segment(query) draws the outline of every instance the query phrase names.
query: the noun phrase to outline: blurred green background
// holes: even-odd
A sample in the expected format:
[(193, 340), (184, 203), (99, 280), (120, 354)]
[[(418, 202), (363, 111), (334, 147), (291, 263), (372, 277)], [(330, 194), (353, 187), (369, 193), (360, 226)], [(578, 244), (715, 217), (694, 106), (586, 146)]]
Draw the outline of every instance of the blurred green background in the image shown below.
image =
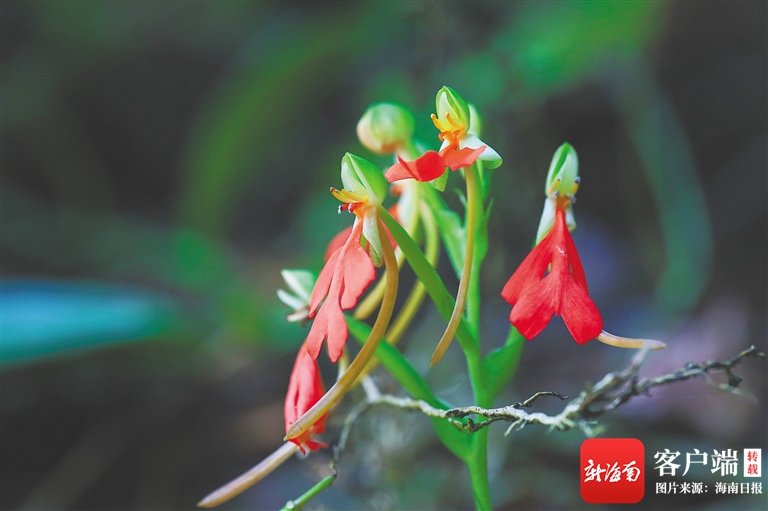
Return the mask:
[[(320, 268), (325, 245), (350, 219), (339, 215), (327, 187), (339, 185), (339, 161), (346, 150), (386, 165), (357, 142), (354, 125), (370, 102), (399, 101), (416, 113), (418, 137), (438, 145), (429, 117), (438, 87), (449, 84), (477, 106), (484, 120), (483, 136), (506, 160), (494, 176), (490, 247), (483, 273), (483, 349), (499, 346), (506, 336), (508, 307), (497, 293), (530, 248), (541, 210), (545, 172), (555, 148), (567, 140), (579, 151), (583, 181), (575, 211), (579, 226), (574, 235), (596, 301), (612, 333), (665, 339), (667, 351), (651, 355), (643, 374), (656, 375), (694, 361), (731, 356), (754, 342), (765, 351), (767, 299), (767, 4), (761, 2), (323, 3), (282, 2), (3, 2), (2, 7), (2, 290), (2, 497), (2, 509), (191, 509), (203, 495), (250, 467), (279, 445), (283, 435), (282, 404), (294, 355), (306, 332), (287, 322), (275, 295), (282, 267)], [(432, 434), (429, 420), (416, 414), (376, 408), (360, 418), (340, 463), (340, 478), (307, 509), (464, 509), (472, 506), (467, 474)], [(661, 450), (767, 448), (765, 367), (749, 361), (738, 370), (756, 401), (720, 393), (698, 380), (661, 389), (604, 418), (608, 436), (640, 438), (647, 446), (648, 495), (637, 509), (765, 509), (765, 497), (653, 495), (652, 453)], [(497, 509), (587, 509), (578, 494), (578, 431), (559, 435), (534, 426), (505, 438), (500, 424), (491, 433), (490, 476)], [(536, 340), (527, 344), (516, 380), (497, 404), (513, 403), (543, 389), (576, 396), (585, 383), (626, 365), (632, 353), (595, 344), (576, 346), (558, 319)], [(287, 464), (223, 509), (277, 509), (327, 473), (328, 452)], [(452, 404), (470, 404), (464, 364), (455, 346), (427, 378)], [(402, 347), (422, 372), (445, 323), (426, 305)], [(334, 443), (344, 409), (332, 417), (326, 439)], [(444, 255), (439, 266), (450, 287), (457, 285)], [(375, 375), (383, 390), (399, 391), (385, 373)], [(688, 480), (713, 484), (717, 477), (706, 470)], [(541, 403), (541, 410), (555, 412), (562, 405)]]

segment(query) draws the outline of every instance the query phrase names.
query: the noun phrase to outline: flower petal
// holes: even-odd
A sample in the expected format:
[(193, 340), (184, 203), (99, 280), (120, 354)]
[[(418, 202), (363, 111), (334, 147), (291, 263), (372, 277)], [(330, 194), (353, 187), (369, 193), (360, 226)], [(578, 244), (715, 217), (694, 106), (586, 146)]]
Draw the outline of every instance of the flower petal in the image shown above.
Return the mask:
[(527, 340), (533, 339), (546, 327), (559, 305), (558, 301), (555, 297), (557, 296), (558, 279), (551, 274), (528, 288), (522, 294), (510, 313), (509, 320)]
[(580, 285), (584, 292), (588, 294), (588, 288), (585, 274), (579, 255), (569, 231), (566, 228), (564, 235), (568, 260), (573, 278), (578, 285)]
[(472, 165), (477, 160), (479, 156), (484, 150), (485, 146), (474, 149), (471, 148), (459, 149), (449, 146), (439, 152), (442, 157), (443, 157), (445, 165), (449, 167), (453, 171)]
[(422, 182), (428, 182), (441, 176), (445, 171), (446, 165), (441, 155), (435, 151), (428, 151), (412, 162), (407, 162), (398, 156), (398, 163), (390, 167), (384, 175), (390, 183), (403, 179), (412, 178)]
[(583, 344), (599, 335), (603, 327), (603, 321), (600, 312), (585, 290), (573, 278), (566, 278), (563, 283), (561, 309), (561, 314), (568, 329), (575, 341), (579, 344)]
[(341, 264), (341, 278), (343, 278), (343, 290), (341, 296), (340, 303), (341, 309), (346, 310), (353, 308), (356, 304), (358, 299), (371, 282), (375, 279), (375, 268), (371, 259), (358, 243), (347, 251)]
[(323, 341), (327, 339), (329, 359), (334, 363), (339, 359), (348, 336), (348, 331), (345, 317), (339, 304), (340, 298), (332, 292), (320, 308), (312, 324), (306, 343), (306, 350), (313, 359), (317, 359), (322, 347)]
[(383, 254), (380, 237), (377, 212), (375, 208), (366, 208), (362, 221), (362, 233), (368, 244), (368, 253), (372, 262), (373, 266), (381, 266)]
[(349, 227), (343, 230), (333, 237), (328, 245), (325, 253), (324, 260), (327, 262), (333, 254), (333, 253), (344, 245), (350, 236), (352, 232), (353, 226), (349, 226)]
[[(325, 391), (316, 361), (312, 359), (303, 345), (298, 353), (290, 379), (288, 390), (284, 405), (284, 415), (286, 431), (288, 431), (295, 421), (319, 401)], [(303, 435), (293, 440), (305, 454), (305, 446), (312, 450), (316, 450), (320, 447), (325, 447), (325, 445), (310, 439), (313, 433), (323, 433), (325, 426), (325, 421), (327, 416), (323, 416)]]
[(485, 149), (478, 155), (477, 159), (483, 161), (486, 168), (494, 169), (500, 166), (503, 161), (500, 155), (492, 148), (486, 144), (475, 135), (468, 134), (459, 141), (459, 148), (462, 149), (467, 148), (476, 149), (482, 147)]
[(511, 305), (515, 306), (526, 289), (540, 281), (552, 259), (553, 239), (552, 230), (538, 245), (536, 245), (520, 265), (508, 281), (501, 292), (501, 296)]
[(343, 246), (337, 249), (327, 260), (316, 281), (310, 297), (310, 305), (309, 318), (314, 318), (318, 308), (323, 300), (328, 294), (330, 287)]

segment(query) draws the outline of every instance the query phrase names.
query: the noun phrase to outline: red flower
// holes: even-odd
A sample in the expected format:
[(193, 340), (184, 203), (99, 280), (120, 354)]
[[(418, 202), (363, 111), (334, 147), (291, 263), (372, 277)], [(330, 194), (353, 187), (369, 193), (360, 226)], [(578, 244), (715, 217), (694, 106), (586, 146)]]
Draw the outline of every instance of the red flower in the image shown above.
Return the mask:
[(404, 179), (411, 178), (421, 182), (427, 182), (438, 178), (443, 175), (447, 166), (453, 171), (473, 164), (486, 148), (485, 145), (475, 148), (458, 149), (458, 144), (450, 143), (438, 152), (430, 150), (415, 160), (407, 162), (398, 156), (398, 162), (388, 169), (385, 176), (389, 182), (393, 182)]
[(318, 357), (324, 340), (328, 340), (328, 351), (331, 361), (335, 363), (340, 356), (347, 339), (348, 331), (343, 311), (353, 308), (361, 294), (375, 278), (375, 268), (369, 255), (361, 246), (361, 236), (363, 228), (363, 220), (358, 217), (344, 245), (338, 248), (330, 255), (315, 284), (310, 297), (309, 319), (314, 318), (306, 344), (306, 350), (314, 360)]
[[(603, 322), (599, 311), (589, 296), (585, 274), (575, 246), (567, 227), (563, 202), (558, 202), (554, 224), (551, 230), (531, 252), (508, 281), (501, 293), (502, 297), (513, 306), (509, 320), (526, 339), (530, 340), (540, 333), (549, 322), (553, 314), (561, 315), (567, 328), (577, 343), (582, 344), (599, 335), (602, 330)], [(549, 273), (545, 274), (550, 263)]]
[[(284, 408), (285, 426), (287, 432), (295, 421), (314, 405), (324, 395), (325, 391), (316, 362), (309, 354), (303, 345), (297, 356), (290, 380)], [(323, 433), (325, 426), (326, 414), (308, 430), (300, 436), (290, 441), (298, 445), (302, 452), (306, 454), (306, 448), (314, 451), (327, 445), (312, 439), (312, 435)]]

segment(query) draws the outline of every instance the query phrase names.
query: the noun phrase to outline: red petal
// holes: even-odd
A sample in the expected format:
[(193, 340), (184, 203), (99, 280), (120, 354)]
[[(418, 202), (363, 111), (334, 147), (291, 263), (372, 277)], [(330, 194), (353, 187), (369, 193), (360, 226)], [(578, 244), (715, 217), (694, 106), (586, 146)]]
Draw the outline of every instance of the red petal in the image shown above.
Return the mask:
[(550, 274), (546, 278), (527, 288), (511, 311), (509, 318), (510, 321), (526, 339), (531, 340), (540, 333), (548, 324), (552, 316), (556, 312), (558, 304), (557, 295), (558, 280)]
[(600, 312), (585, 290), (573, 278), (569, 278), (564, 281), (562, 292), (562, 316), (566, 326), (574, 339), (579, 344), (583, 344), (599, 335), (603, 327), (603, 321)]
[(548, 266), (552, 260), (552, 247), (554, 239), (552, 230), (529, 254), (524, 260), (503, 288), (501, 295), (510, 305), (516, 305), (521, 295), (529, 287), (535, 284), (541, 280)]
[(298, 353), (290, 379), (284, 407), (284, 414), (286, 431), (294, 424), (296, 420), (312, 407), (323, 395), (325, 391), (319, 372), (317, 364), (311, 357), (303, 345)]
[(328, 258), (316, 281), (310, 296), (310, 310), (308, 315), (310, 319), (314, 317), (322, 301), (327, 296), (336, 269), (337, 263), (342, 251), (343, 247), (340, 247)]
[(583, 267), (579, 255), (569, 231), (566, 227), (564, 235), (566, 245), (566, 249), (573, 277), (577, 284), (579, 284), (586, 293), (588, 293), (588, 287)]
[(329, 357), (334, 364), (337, 361), (341, 354), (348, 336), (348, 331), (345, 318), (339, 303), (339, 297), (331, 293), (320, 308), (312, 324), (306, 343), (306, 347), (307, 351), (314, 360), (318, 358), (324, 339), (328, 341), (328, 351)]
[(343, 246), (350, 236), (354, 226), (350, 226), (343, 230), (333, 237), (333, 238), (327, 247), (325, 254), (324, 259), (327, 262), (336, 250), (337, 250)]
[(443, 158), (446, 166), (447, 166), (453, 171), (472, 165), (487, 147), (484, 145), (475, 149), (469, 148), (459, 149), (449, 145), (440, 152), (440, 154)]
[[(346, 310), (353, 308), (356, 304), (358, 299), (371, 282), (375, 279), (376, 274), (374, 266), (369, 255), (361, 247), (359, 243), (354, 243), (354, 245), (348, 248), (341, 263), (341, 274), (340, 276), (343, 280), (343, 290), (340, 301), (341, 309)], [(335, 275), (334, 278), (340, 278)]]
[(407, 178), (412, 178), (422, 182), (426, 182), (431, 181), (443, 175), (447, 165), (441, 155), (435, 151), (428, 151), (412, 162), (407, 162), (398, 156), (398, 163), (390, 167), (384, 175), (390, 183)]

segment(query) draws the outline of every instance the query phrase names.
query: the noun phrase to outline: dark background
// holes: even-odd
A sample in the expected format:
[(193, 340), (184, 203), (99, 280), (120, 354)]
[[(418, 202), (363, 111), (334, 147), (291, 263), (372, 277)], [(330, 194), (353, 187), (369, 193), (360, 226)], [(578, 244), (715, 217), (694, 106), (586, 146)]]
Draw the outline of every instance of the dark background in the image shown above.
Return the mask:
[[(364, 149), (355, 138), (355, 123), (370, 102), (399, 101), (416, 113), (418, 137), (437, 145), (431, 121), (435, 92), (444, 84), (459, 90), (484, 116), (483, 138), (505, 158), (494, 177), (490, 251), (483, 270), (483, 341), (486, 351), (504, 342), (509, 308), (497, 293), (530, 248), (540, 215), (546, 170), (555, 148), (568, 140), (579, 152), (582, 180), (574, 233), (595, 299), (612, 333), (664, 339), (669, 348), (651, 355), (641, 374), (658, 375), (693, 361), (729, 357), (752, 344), (766, 348), (766, 248), (768, 6), (763, 2), (425, 3), (179, 2), (2, 2), (2, 497), (2, 509), (191, 509), (203, 495), (255, 464), (279, 445), (283, 434), (282, 403), (295, 352), (306, 332), (283, 321), (285, 311), (275, 296), (282, 268), (320, 268), (325, 245), (350, 219), (337, 214), (327, 188), (339, 185), (339, 162), (345, 150), (388, 164)], [(762, 448), (766, 455), (766, 366), (751, 359), (737, 369), (751, 398), (722, 393), (699, 379), (657, 390), (602, 418), (608, 437), (637, 437), (646, 444), (647, 496), (637, 509), (765, 509), (766, 496), (716, 496), (713, 483), (729, 480), (702, 468), (670, 480), (708, 483), (708, 494), (690, 497), (654, 495), (654, 452)], [(437, 440), (428, 420), (414, 413), (374, 408), (359, 420), (341, 460), (339, 480), (306, 509), (464, 509), (472, 506), (467, 472)], [(578, 493), (579, 432), (556, 433), (534, 426), (506, 437), (502, 424), (492, 430), (490, 466), (494, 505), (500, 509), (587, 509)], [(575, 345), (558, 318), (539, 338), (527, 344), (516, 379), (496, 404), (513, 403), (543, 389), (575, 396), (585, 384), (627, 364), (632, 353), (598, 344)], [(292, 460), (224, 509), (277, 509), (328, 473), (326, 451), (304, 461)], [(426, 304), (402, 345), (407, 356), (423, 372), (445, 322)], [(440, 395), (457, 404), (470, 404), (462, 354), (455, 346), (428, 377)], [(334, 443), (344, 413), (340, 409), (323, 438)], [(439, 266), (451, 289), (456, 283), (444, 253)], [(383, 371), (376, 376), (383, 389), (399, 392)], [(554, 414), (563, 404), (540, 402), (537, 408)]]

